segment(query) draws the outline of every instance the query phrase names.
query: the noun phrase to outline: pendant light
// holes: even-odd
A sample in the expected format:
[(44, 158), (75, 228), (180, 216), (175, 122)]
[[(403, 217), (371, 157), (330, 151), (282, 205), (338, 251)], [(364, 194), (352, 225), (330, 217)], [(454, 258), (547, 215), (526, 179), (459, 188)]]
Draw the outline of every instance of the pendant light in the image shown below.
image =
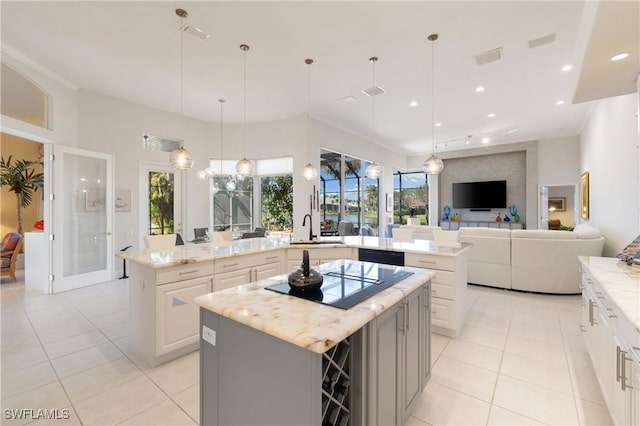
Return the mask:
[[(184, 145), (172, 151), (170, 158), (170, 162), (175, 169), (184, 170), (191, 168), (194, 163), (194, 161), (189, 151), (184, 148)], [(183, 19), (188, 17), (188, 12), (182, 9), (176, 9), (175, 12), (181, 19), (180, 34), (180, 93), (181, 91), (180, 107), (181, 133), (182, 130), (184, 94), (183, 85)]]
[(431, 63), (432, 67), (432, 71), (431, 75), (432, 79), (431, 105), (432, 123), (432, 140), (433, 150), (431, 155), (423, 164), (423, 171), (429, 175), (438, 175), (443, 171), (444, 165), (443, 161), (435, 155), (436, 146), (435, 137), (435, 118), (434, 110), (435, 88), (435, 79), (434, 75), (435, 65), (434, 66), (435, 56), (434, 52), (435, 48), (435, 42), (438, 38), (438, 34), (432, 34), (427, 37), (432, 43), (432, 59)]
[[(373, 179), (379, 179), (383, 171), (383, 166), (375, 161), (372, 162), (366, 167), (365, 172), (366, 177)], [(372, 87), (376, 88), (375, 79), (375, 64), (378, 60), (378, 57), (372, 57), (368, 59), (372, 66)], [(375, 97), (372, 97), (372, 126), (375, 134)]]
[[(307, 138), (306, 136), (307, 152), (308, 150), (309, 140), (310, 114), (311, 84), (311, 75), (310, 77), (311, 64), (313, 64), (313, 59), (306, 59), (304, 63), (308, 65), (308, 87), (307, 120), (306, 124)], [(303, 168), (301, 174), (305, 179), (310, 181), (316, 179), (318, 176), (318, 171), (309, 161)]]
[(243, 53), (243, 149), (245, 156), (241, 160), (237, 162), (236, 167), (236, 171), (239, 176), (249, 176), (253, 174), (253, 163), (246, 158), (246, 52), (251, 48), (247, 45), (243, 44), (239, 46)]

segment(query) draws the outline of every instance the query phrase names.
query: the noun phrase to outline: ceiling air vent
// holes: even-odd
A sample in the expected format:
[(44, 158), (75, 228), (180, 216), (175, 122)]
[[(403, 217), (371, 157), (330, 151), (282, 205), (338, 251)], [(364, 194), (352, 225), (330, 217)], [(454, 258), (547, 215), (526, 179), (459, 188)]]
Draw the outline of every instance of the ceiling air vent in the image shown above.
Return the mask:
[(184, 141), (180, 140), (169, 139), (157, 136), (145, 134), (143, 136), (143, 148), (149, 150), (162, 151), (167, 152), (171, 152), (183, 145), (182, 144)]
[(373, 86), (373, 87), (362, 90), (362, 94), (363, 93), (370, 97), (376, 96), (381, 94), (385, 92), (383, 88), (379, 86)]
[(528, 41), (528, 44), (529, 48), (533, 48), (537, 47), (554, 42), (556, 39), (556, 34), (554, 33), (532, 40)]
[(502, 57), (502, 47), (499, 47), (483, 52), (474, 56), (477, 64), (480, 65), (500, 60)]

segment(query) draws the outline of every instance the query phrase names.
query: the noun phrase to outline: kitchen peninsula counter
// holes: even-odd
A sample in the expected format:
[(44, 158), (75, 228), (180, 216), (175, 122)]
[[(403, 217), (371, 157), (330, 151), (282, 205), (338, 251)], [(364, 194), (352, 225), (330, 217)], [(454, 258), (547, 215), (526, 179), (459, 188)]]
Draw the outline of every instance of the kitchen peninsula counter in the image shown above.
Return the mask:
[[(320, 238), (319, 242), (307, 244), (280, 238), (257, 238), (232, 241), (221, 244), (207, 243), (178, 246), (171, 250), (130, 252), (118, 253), (119, 257), (130, 261), (130, 349), (147, 364), (153, 366), (169, 361), (197, 349), (199, 340), (198, 307), (192, 302), (198, 296), (256, 282), (290, 272), (300, 267), (303, 250), (308, 248), (313, 266), (341, 259), (374, 261), (378, 263), (386, 263), (384, 256), (399, 256), (400, 262), (395, 265), (428, 269), (434, 272), (432, 302), (432, 331), (456, 338), (465, 322), (466, 308), (467, 251), (470, 245), (444, 246), (428, 240), (398, 241), (384, 238), (355, 236)], [(371, 252), (382, 253), (381, 261), (366, 258)]]

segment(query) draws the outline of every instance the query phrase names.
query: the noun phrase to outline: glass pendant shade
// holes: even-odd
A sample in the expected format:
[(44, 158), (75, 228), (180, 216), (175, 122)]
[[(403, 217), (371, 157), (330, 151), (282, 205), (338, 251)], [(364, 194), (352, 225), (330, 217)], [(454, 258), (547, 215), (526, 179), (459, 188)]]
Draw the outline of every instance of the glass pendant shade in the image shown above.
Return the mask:
[(236, 171), (239, 176), (251, 176), (253, 173), (253, 163), (245, 157), (236, 163)]
[(227, 183), (226, 181), (225, 187), (227, 191), (234, 191), (236, 188), (236, 184), (234, 180), (230, 179)]
[(432, 154), (423, 164), (423, 170), (426, 174), (431, 175), (438, 175), (443, 171), (444, 165), (443, 161), (434, 154)]
[(180, 147), (172, 152), (170, 158), (170, 162), (172, 166), (176, 169), (181, 170), (186, 170), (192, 167), (194, 163), (194, 161), (189, 151), (184, 148), (185, 147)]
[(383, 170), (383, 166), (380, 164), (376, 162), (371, 162), (367, 167), (365, 171), (366, 178), (367, 177), (371, 179), (379, 179), (382, 174)]
[(208, 176), (208, 174), (206, 170), (200, 170), (197, 172), (197, 176), (198, 178), (203, 180), (207, 178)]
[(318, 172), (316, 168), (310, 163), (306, 163), (308, 164), (303, 167), (301, 174), (306, 180), (313, 180), (317, 178), (318, 176)]
[(218, 181), (214, 182), (211, 188), (211, 193), (213, 194), (217, 194), (220, 190), (220, 188), (218, 182), (216, 182)]

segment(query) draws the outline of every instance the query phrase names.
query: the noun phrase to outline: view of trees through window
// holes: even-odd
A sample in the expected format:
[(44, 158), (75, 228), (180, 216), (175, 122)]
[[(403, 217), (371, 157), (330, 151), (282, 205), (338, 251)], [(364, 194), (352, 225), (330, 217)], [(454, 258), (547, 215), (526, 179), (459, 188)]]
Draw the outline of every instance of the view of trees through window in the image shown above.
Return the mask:
[(174, 173), (163, 172), (149, 171), (149, 224), (148, 235), (170, 234), (174, 232)]
[(352, 222), (356, 230), (366, 226), (372, 228), (373, 232), (378, 236), (379, 220), (379, 180), (367, 178), (364, 173), (369, 162), (322, 149), (321, 154), (320, 187), (319, 191), (320, 199), (321, 231), (325, 236), (336, 232), (339, 221)]
[(412, 210), (415, 212), (416, 217), (420, 218), (420, 222), (423, 226), (427, 224), (428, 208), (428, 190), (427, 177), (424, 172), (409, 172), (405, 173), (397, 171), (394, 174), (394, 224), (407, 224), (407, 218), (411, 216)]
[[(233, 176), (220, 176), (218, 175), (213, 178), (218, 184), (220, 189), (213, 197), (213, 224), (214, 230), (219, 231), (227, 230), (236, 231), (249, 231), (253, 229), (252, 211), (253, 209), (253, 178), (249, 177), (240, 178)], [(232, 180), (235, 184), (235, 189), (231, 190), (227, 189), (227, 183)]]
[(288, 231), (293, 229), (293, 177), (290, 173), (289, 175), (271, 176), (261, 177), (261, 198), (262, 202), (261, 211), (261, 222), (263, 226), (269, 230), (278, 231)]

